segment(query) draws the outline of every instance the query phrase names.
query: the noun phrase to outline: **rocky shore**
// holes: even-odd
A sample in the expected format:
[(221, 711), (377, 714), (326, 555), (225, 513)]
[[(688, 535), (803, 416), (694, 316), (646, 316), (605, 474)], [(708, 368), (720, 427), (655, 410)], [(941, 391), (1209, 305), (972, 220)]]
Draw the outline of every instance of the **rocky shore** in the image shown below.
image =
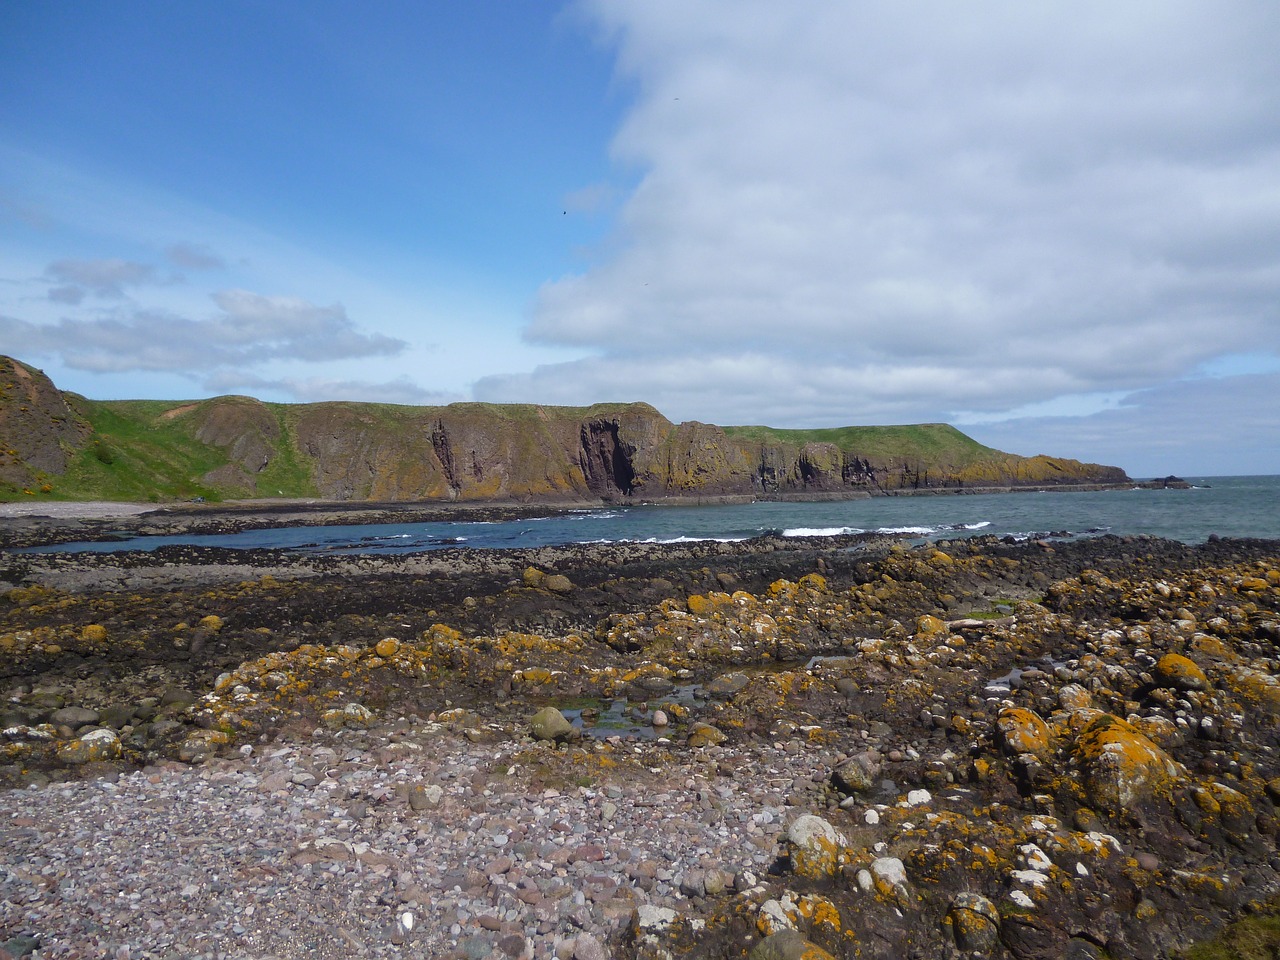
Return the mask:
[(1280, 660), (1280, 542), (1216, 540), (1194, 547), (1157, 539), (1105, 537), (1018, 543), (982, 538), (917, 547), (876, 537), (716, 544), (579, 546), (520, 552), (445, 551), (427, 556), (359, 560), (172, 548), (146, 555), (0, 555), (0, 947), (14, 957), (94, 957), (819, 958), (1083, 958), (1175, 956), (1242, 917), (1267, 916), (1280, 886)]

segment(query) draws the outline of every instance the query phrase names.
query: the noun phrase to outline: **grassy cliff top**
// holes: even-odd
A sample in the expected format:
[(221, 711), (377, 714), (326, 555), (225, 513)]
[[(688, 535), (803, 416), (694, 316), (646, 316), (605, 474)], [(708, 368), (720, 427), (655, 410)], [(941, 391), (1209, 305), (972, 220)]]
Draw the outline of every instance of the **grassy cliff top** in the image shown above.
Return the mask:
[(908, 425), (862, 426), (810, 429), (787, 429), (762, 426), (745, 426), (723, 427), (725, 434), (734, 439), (770, 444), (804, 445), (810, 443), (828, 443), (870, 459), (912, 458), (961, 466), (982, 460), (1003, 459), (1007, 454), (979, 443), (947, 423)]

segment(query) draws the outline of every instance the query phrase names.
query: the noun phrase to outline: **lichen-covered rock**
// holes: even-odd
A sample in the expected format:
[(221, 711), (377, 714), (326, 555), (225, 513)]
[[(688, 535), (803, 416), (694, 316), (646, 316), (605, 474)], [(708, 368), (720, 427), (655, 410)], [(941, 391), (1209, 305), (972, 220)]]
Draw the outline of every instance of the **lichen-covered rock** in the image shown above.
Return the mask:
[(375, 653), (381, 658), (388, 659), (396, 655), (400, 648), (400, 643), (398, 639), (391, 637), (387, 637), (379, 641), (375, 646)]
[(361, 729), (369, 727), (374, 721), (374, 714), (360, 703), (349, 703), (345, 707), (328, 710), (323, 713), (321, 718), (324, 725), (331, 729), (339, 729), (346, 728)]
[(1168, 794), (1185, 772), (1166, 752), (1124, 720), (1108, 714), (1095, 719), (1081, 733), (1074, 746), (1073, 757), (1081, 773), (1087, 799), (1093, 807), (1115, 814), (1157, 794)]
[(932, 640), (945, 636), (950, 632), (946, 622), (937, 617), (930, 615), (923, 615), (917, 619), (916, 637), (920, 640)]
[(119, 738), (114, 731), (103, 729), (96, 729), (62, 745), (57, 750), (57, 758), (67, 765), (82, 765), (88, 763), (115, 760), (121, 756), (122, 748)]
[(1000, 917), (997, 908), (987, 897), (971, 892), (961, 892), (952, 900), (944, 922), (949, 925), (957, 947), (962, 951), (986, 953), (998, 946)]
[(220, 748), (231, 742), (231, 736), (224, 731), (209, 729), (194, 730), (183, 740), (178, 749), (178, 758), (187, 763), (201, 763), (215, 756)]
[(1050, 759), (1053, 751), (1052, 735), (1049, 727), (1039, 715), (1029, 709), (1018, 707), (1010, 707), (1001, 711), (997, 718), (996, 727), (999, 744), (1006, 753), (1014, 755), (1030, 754), (1042, 760)]
[(727, 738), (723, 732), (713, 725), (700, 722), (691, 726), (688, 738), (688, 746), (694, 748), (717, 745), (724, 742)]
[(846, 795), (855, 795), (872, 790), (880, 773), (881, 767), (878, 754), (870, 751), (866, 751), (847, 759), (838, 765), (832, 772), (831, 779), (834, 786)]
[(1209, 686), (1208, 678), (1204, 672), (1194, 661), (1180, 654), (1168, 653), (1159, 659), (1152, 672), (1154, 682), (1158, 686), (1184, 691), (1200, 691), (1207, 690)]
[(848, 838), (829, 822), (815, 815), (803, 815), (795, 820), (788, 829), (787, 834), (793, 870), (797, 875), (810, 879), (819, 879), (833, 876), (839, 868), (850, 860), (851, 854)]
[(808, 940), (796, 930), (782, 930), (767, 937), (755, 946), (749, 955), (749, 960), (835, 960), (829, 952)]

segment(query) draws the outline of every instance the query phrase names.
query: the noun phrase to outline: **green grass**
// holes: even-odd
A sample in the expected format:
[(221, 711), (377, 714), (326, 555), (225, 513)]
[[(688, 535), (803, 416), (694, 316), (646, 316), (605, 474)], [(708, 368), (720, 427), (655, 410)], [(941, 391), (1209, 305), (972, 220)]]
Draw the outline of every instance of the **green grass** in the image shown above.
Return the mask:
[(981, 444), (946, 423), (885, 426), (854, 426), (820, 429), (783, 429), (760, 426), (736, 426), (723, 428), (726, 435), (733, 439), (775, 444), (831, 443), (843, 450), (873, 461), (913, 459), (958, 466), (986, 460), (1005, 458), (1006, 454)]
[(1273, 899), (1263, 906), (1259, 913), (1245, 917), (1231, 924), (1216, 937), (1193, 946), (1173, 955), (1179, 960), (1274, 960), (1280, 953), (1280, 899)]
[(73, 459), (63, 477), (51, 477), (53, 499), (90, 499), (160, 501), (188, 499), (199, 496), (215, 500), (219, 492), (197, 478), (227, 462), (221, 452), (192, 438), (178, 422), (157, 419), (176, 404), (160, 401), (94, 401), (69, 397), (77, 412), (92, 425), (94, 437)]
[(312, 497), (319, 495), (313, 480), (310, 467), (304, 463), (299, 452), (290, 440), (294, 434), (288, 422), (289, 406), (284, 404), (267, 404), (268, 409), (274, 414), (280, 427), (279, 438), (275, 445), (275, 453), (270, 462), (257, 476), (257, 492), (259, 496), (268, 497), (281, 496), (293, 498)]

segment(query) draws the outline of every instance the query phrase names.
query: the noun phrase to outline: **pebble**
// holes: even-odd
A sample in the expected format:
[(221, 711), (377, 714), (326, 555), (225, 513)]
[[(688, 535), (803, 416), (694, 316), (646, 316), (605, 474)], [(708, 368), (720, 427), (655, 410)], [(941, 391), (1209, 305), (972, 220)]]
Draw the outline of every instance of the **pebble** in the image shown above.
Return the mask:
[(484, 746), (435, 732), (428, 750), (388, 753), (377, 731), (324, 731), (294, 748), (263, 747), (196, 767), (164, 765), (124, 775), (114, 782), (86, 780), (0, 793), (0, 927), (39, 936), (41, 957), (155, 956), (272, 956), (279, 960), (417, 956), (565, 958), (606, 956), (640, 907), (643, 923), (660, 925), (687, 905), (687, 896), (716, 894), (765, 874), (778, 854), (782, 801), (771, 781), (806, 782), (821, 774), (819, 758), (773, 750), (724, 760), (753, 775), (707, 781), (704, 766), (657, 744), (628, 746), (662, 774), (643, 784), (622, 781), (595, 788), (547, 789), (512, 775), (489, 778), (487, 770), (507, 767), (522, 743)]

